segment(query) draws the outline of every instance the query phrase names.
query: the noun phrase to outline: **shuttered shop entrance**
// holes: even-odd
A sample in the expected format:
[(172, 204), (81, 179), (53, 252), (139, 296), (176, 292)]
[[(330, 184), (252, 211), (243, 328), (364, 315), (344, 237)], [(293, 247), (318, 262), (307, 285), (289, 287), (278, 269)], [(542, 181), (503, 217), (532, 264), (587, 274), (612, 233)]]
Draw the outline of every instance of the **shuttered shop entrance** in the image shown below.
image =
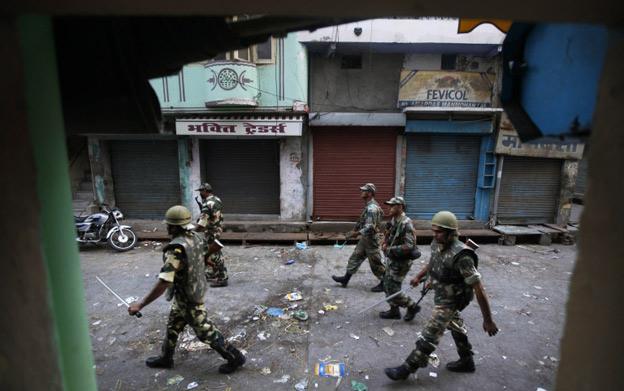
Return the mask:
[(558, 201), (560, 190), (560, 184), (562, 161), (557, 159), (551, 159), (505, 156), (504, 159), (497, 216), (500, 223), (534, 224), (541, 223), (554, 223), (556, 218)]
[(110, 146), (112, 171), (116, 204), (126, 217), (140, 219), (163, 219), (166, 211), (169, 207), (180, 203), (180, 193), (177, 146), (177, 141), (156, 141), (111, 141)]
[(201, 140), (202, 175), (202, 182), (209, 182), (212, 186), (216, 195), (223, 201), (223, 209), (225, 214), (280, 214), (280, 185), (279, 162), (279, 140)]
[[(374, 183), (377, 188), (377, 199), (380, 204), (394, 196), (396, 142), (398, 130), (394, 128), (382, 127), (378, 128), (368, 127), (322, 127), (313, 129), (313, 218), (317, 220), (354, 220), (361, 214), (363, 203), (359, 196), (359, 187), (368, 182)], [(382, 205), (386, 212), (386, 206)]]
[(407, 214), (411, 217), (419, 219), (429, 219), (437, 212), (441, 210), (450, 210), (460, 219), (470, 218), (474, 214), (481, 136), (451, 135), (419, 134), (407, 136), (407, 156), (405, 180), (405, 195), (407, 206)]

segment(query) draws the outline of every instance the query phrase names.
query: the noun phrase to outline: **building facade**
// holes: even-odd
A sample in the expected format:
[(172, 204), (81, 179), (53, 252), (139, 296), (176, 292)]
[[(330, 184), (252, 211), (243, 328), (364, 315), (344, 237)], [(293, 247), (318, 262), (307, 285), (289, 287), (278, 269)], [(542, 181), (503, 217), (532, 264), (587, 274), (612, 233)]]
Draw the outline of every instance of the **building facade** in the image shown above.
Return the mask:
[(305, 49), (292, 34), (282, 38), (272, 38), (263, 44), (226, 53), (212, 60), (186, 65), (179, 73), (150, 81), (161, 105), (164, 126), (156, 136), (89, 137), (89, 147), (96, 201), (117, 205), (129, 218), (150, 219), (160, 218), (170, 205), (181, 203), (191, 208), (196, 215), (199, 211), (195, 199), (199, 194), (194, 190), (203, 182), (209, 182), (224, 202), (224, 213), (231, 219), (305, 220), (305, 203), (307, 115), (307, 58)]

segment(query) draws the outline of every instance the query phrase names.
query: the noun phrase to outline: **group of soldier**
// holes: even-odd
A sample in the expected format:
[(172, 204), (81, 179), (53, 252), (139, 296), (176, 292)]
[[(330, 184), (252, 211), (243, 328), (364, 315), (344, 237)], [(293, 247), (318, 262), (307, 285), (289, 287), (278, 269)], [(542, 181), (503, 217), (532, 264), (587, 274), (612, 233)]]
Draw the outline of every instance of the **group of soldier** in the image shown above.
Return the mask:
[[(171, 368), (176, 345), (179, 335), (187, 324), (192, 327), (200, 341), (208, 344), (228, 362), (219, 367), (220, 373), (232, 373), (246, 362), (244, 355), (226, 340), (207, 315), (204, 298), (209, 280), (211, 287), (224, 287), (229, 283), (223, 255), (218, 247), (214, 250), (223, 229), (222, 202), (213, 192), (210, 185), (206, 183), (196, 190), (201, 194), (201, 215), (194, 226), (190, 211), (184, 206), (173, 206), (166, 212), (165, 219), (171, 241), (163, 250), (163, 265), (155, 285), (143, 299), (130, 305), (128, 311), (131, 316), (166, 292), (168, 300), (173, 300), (167, 324), (167, 329), (160, 356), (147, 358), (146, 366), (158, 368)], [(417, 340), (415, 348), (400, 366), (385, 369), (386, 375), (393, 380), (404, 380), (419, 368), (425, 367), (446, 329), (450, 330), (460, 359), (446, 364), (449, 370), (459, 372), (474, 372), (473, 351), (460, 313), (476, 296), (483, 318), (483, 329), (490, 337), (498, 333), (478, 270), (478, 258), (473, 248), (459, 241), (458, 222), (453, 212), (441, 211), (434, 215), (432, 221), (433, 240), (431, 244), (431, 257), (428, 263), (409, 283), (414, 287), (422, 283), (434, 292), (434, 307), (431, 316)], [(359, 189), (365, 206), (353, 231), (346, 234), (347, 239), (359, 236), (357, 244), (348, 262), (345, 275), (331, 277), (345, 288), (364, 260), (368, 258), (372, 272), (380, 282), (370, 290), (385, 293), (390, 309), (379, 314), (382, 319), (401, 319), (400, 307), (407, 308), (403, 320), (412, 321), (420, 309), (417, 303), (401, 290), (402, 283), (411, 268), (413, 261), (420, 257), (412, 221), (406, 214), (406, 203), (402, 197), (396, 196), (385, 202), (390, 208), (390, 220), (384, 225), (384, 212), (375, 200), (376, 186), (369, 182)]]

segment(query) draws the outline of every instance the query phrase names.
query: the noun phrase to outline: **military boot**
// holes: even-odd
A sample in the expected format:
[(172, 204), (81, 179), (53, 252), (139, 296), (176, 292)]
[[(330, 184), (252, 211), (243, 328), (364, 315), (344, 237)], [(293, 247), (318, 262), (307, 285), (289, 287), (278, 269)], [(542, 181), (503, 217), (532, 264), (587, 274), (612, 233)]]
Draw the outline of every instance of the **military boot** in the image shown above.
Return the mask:
[(407, 310), (405, 315), (403, 319), (407, 322), (412, 321), (417, 313), (420, 311), (420, 307), (418, 304), (414, 303), (407, 307)]
[(400, 307), (392, 306), (391, 307), (388, 311), (384, 311), (379, 313), (380, 318), (385, 319), (401, 319), (401, 314), (399, 308)]
[(384, 286), (383, 281), (379, 281), (381, 282), (377, 285), (371, 288), (371, 292), (383, 292), (384, 290)]
[(217, 279), (210, 283), (211, 288), (212, 287), (224, 287), (228, 286), (228, 280), (226, 279), (221, 279), (223, 280)]
[(385, 368), (384, 371), (387, 376), (391, 379), (396, 381), (400, 380), (404, 380), (407, 379), (412, 372), (409, 366), (404, 363), (404, 364), (401, 365), (397, 367), (391, 368)]
[(153, 368), (172, 368), (174, 364), (173, 357), (174, 353), (174, 349), (170, 349), (167, 340), (164, 340), (162, 348), (162, 352), (160, 356), (156, 356), (150, 357), (145, 362), (148, 367)]
[(344, 276), (337, 276), (333, 275), (332, 278), (335, 281), (343, 285), (341, 286), (345, 288), (346, 288), (352, 276), (353, 275), (347, 272)]
[(467, 355), (469, 356), (460, 357), (460, 359), (456, 361), (450, 362), (446, 364), (446, 368), (450, 371), (457, 372), (461, 372), (468, 373), (475, 372), (475, 366), (474, 361), (472, 355)]
[(238, 368), (242, 366), (246, 361), (245, 356), (237, 349), (233, 345), (229, 344), (226, 345), (222, 335), (221, 334), (211, 345), (212, 348), (220, 354), (223, 358), (227, 360), (227, 363), (220, 365), (218, 371), (223, 374), (228, 374), (234, 372)]

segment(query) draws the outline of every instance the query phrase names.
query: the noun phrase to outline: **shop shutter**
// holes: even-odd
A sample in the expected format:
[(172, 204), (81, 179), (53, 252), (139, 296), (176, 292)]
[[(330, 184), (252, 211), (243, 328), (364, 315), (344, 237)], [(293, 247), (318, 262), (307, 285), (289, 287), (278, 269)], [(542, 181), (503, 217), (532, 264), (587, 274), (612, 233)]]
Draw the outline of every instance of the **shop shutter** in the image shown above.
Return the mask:
[(560, 190), (560, 184), (562, 161), (558, 159), (552, 159), (521, 157), (505, 156), (503, 163), (503, 169), (497, 215), (498, 221), (504, 224), (514, 223), (523, 224), (554, 223), (557, 212), (557, 207)]
[(222, 199), (225, 214), (280, 214), (280, 185), (279, 162), (279, 140), (205, 140), (201, 141), (202, 167), (202, 180), (210, 183), (214, 189), (215, 194)]
[[(361, 214), (363, 203), (359, 196), (359, 187), (366, 183), (374, 183), (377, 188), (376, 200), (381, 204), (394, 195), (396, 142), (398, 132), (396, 128), (382, 127), (325, 127), (313, 130), (313, 201), (313, 217), (317, 220), (354, 220)], [(382, 205), (387, 214), (387, 207)]]
[(429, 219), (437, 212), (441, 210), (450, 210), (460, 219), (472, 218), (474, 212), (481, 136), (451, 135), (419, 134), (407, 136), (407, 157), (405, 179), (405, 195), (407, 206), (407, 214), (411, 217), (418, 219)]
[(172, 206), (180, 203), (180, 190), (177, 145), (177, 141), (158, 141), (135, 140), (131, 141), (111, 141), (110, 146), (112, 171), (116, 204), (127, 218), (146, 219), (157, 219), (162, 220), (167, 209)]

